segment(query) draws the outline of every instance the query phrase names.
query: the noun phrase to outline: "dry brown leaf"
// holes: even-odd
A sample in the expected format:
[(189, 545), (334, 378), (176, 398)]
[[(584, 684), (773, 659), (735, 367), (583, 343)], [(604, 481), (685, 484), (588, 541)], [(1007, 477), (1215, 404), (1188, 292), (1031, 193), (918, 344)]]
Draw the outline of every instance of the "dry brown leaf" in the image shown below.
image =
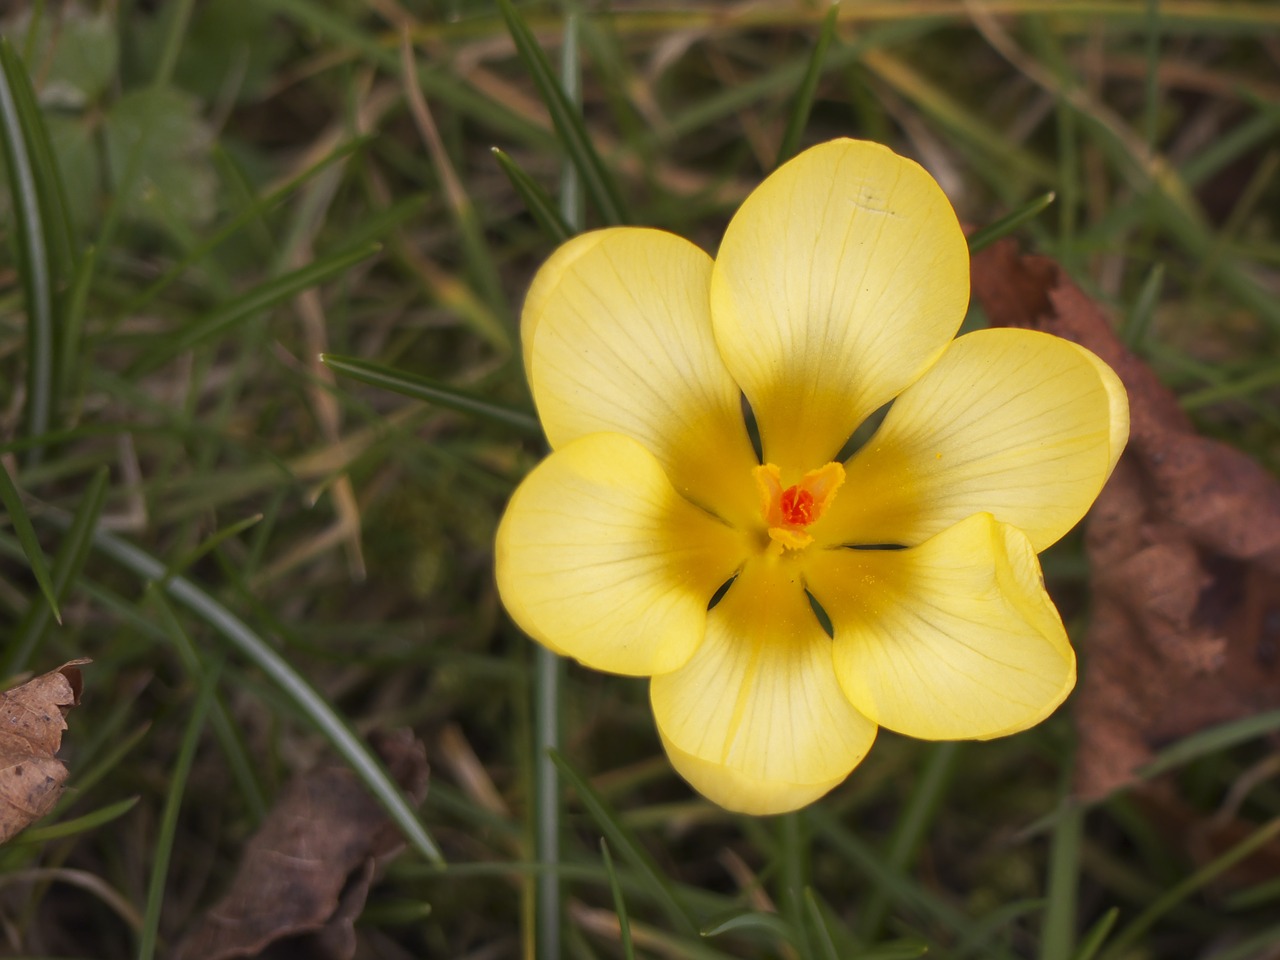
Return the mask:
[(89, 663), (89, 659), (77, 659), (12, 689), (0, 693), (0, 844), (6, 841), (49, 812), (61, 794), (68, 772), (64, 764), (54, 757), (61, 745), (62, 732), (68, 728), (64, 717), (71, 707), (79, 704), (83, 681), (78, 665)]
[(1080, 741), (1076, 774), (1077, 793), (1091, 799), (1133, 782), (1134, 774), (1161, 746), (1205, 727), (1280, 706), (1280, 483), (1243, 452), (1197, 434), (1173, 395), (1146, 365), (1117, 340), (1104, 313), (1046, 257), (1019, 256), (1013, 243), (1005, 240), (975, 255), (972, 267), (973, 292), (994, 324), (1044, 330), (1085, 345), (1113, 366), (1129, 391), (1132, 439), (1091, 514), (1086, 541), (1092, 571), (1093, 617), (1084, 645), (1085, 669), (1073, 705)]
[[(330, 763), (297, 777), (289, 784), (248, 844), (227, 895), (192, 928), (173, 953), (174, 960), (229, 960), (233, 958), (283, 956), (321, 960), (350, 960), (356, 949), (354, 922), (361, 912), (377, 866), (404, 846), (401, 836), (377, 802), (347, 766)], [(407, 730), (372, 735), (371, 742), (399, 784), (418, 804), (425, 798), (428, 770), (424, 745)]]

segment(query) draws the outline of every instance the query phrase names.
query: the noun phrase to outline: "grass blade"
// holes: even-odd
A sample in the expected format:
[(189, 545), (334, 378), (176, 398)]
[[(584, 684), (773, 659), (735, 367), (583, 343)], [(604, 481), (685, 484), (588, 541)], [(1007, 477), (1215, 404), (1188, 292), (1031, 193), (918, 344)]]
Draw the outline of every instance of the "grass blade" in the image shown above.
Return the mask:
[(32, 171), (46, 235), (46, 248), (55, 285), (61, 283), (74, 272), (78, 258), (75, 230), (72, 223), (66, 190), (42, 111), (23, 65), (10, 46), (0, 44), (0, 52), (5, 80), (12, 94), (33, 166)]
[(261, 196), (234, 216), (228, 222), (205, 239), (187, 251), (184, 256), (122, 308), (121, 315), (137, 314), (184, 273), (188, 268), (249, 225), (260, 220), (269, 210), (328, 167), (350, 156), (374, 139), (372, 135), (354, 138), (341, 144), (316, 162), (272, 191)]
[(1147, 906), (1111, 943), (1103, 956), (1115, 960), (1126, 955), (1126, 950), (1141, 938), (1159, 919), (1185, 901), (1190, 895), (1207, 885), (1235, 865), (1280, 836), (1280, 816), (1264, 824), (1243, 840), (1203, 867), (1173, 886)]
[(493, 313), (501, 317), (509, 316), (510, 310), (503, 292), (502, 279), (491, 249), (485, 238), (483, 225), (474, 203), (458, 175), (441, 136), (427, 99), (420, 86), (420, 72), (415, 68), (414, 50), (407, 27), (401, 29), (400, 46), (403, 88), (410, 112), (435, 170), (443, 198), (462, 241), (462, 251), (472, 282)]
[(435, 380), (358, 358), (329, 354), (323, 354), (320, 360), (336, 372), (367, 384), (389, 390), (411, 398), (477, 416), (513, 428), (531, 437), (541, 437), (542, 431), (539, 422), (530, 414), (482, 399)]
[(170, 4), (167, 12), (168, 27), (151, 83), (156, 86), (166, 86), (171, 82), (191, 18), (194, 4), (193, 0), (178, 0)]
[(60, 335), (57, 346), (57, 364), (55, 372), (55, 381), (66, 397), (76, 395), (77, 371), (81, 358), (81, 348), (89, 291), (96, 268), (98, 256), (96, 247), (89, 247), (78, 262), (64, 306)]
[[(874, 890), (884, 889), (891, 904), (909, 913), (924, 916), (963, 938), (980, 939), (974, 936), (976, 925), (961, 911), (944, 898), (936, 896), (925, 886), (915, 883), (890, 866), (860, 837), (848, 829), (820, 804), (806, 809), (805, 814), (826, 844), (865, 876)], [(1006, 957), (1009, 953), (991, 951), (991, 957)]]
[(1033, 218), (1054, 202), (1056, 195), (1052, 190), (1035, 198), (1016, 210), (985, 227), (979, 229), (970, 235), (968, 242), (970, 254), (974, 254), (1010, 233), (1023, 223)]
[(791, 109), (775, 165), (779, 167), (796, 153), (811, 109), (818, 82), (821, 76), (827, 51), (834, 37), (839, 7), (838, 3), (831, 3), (822, 23), (819, 35)]
[(566, 94), (532, 32), (509, 0), (498, 0), (498, 6), (521, 58), (532, 77), (548, 109), (557, 132), (570, 161), (580, 176), (583, 187), (606, 223), (612, 225), (629, 222), (620, 191), (594, 147), (577, 110)]
[(438, 847), (420, 823), (415, 812), (385, 768), (328, 702), (265, 641), (209, 594), (184, 577), (164, 579), (166, 566), (140, 549), (105, 531), (97, 530), (94, 536), (94, 546), (144, 581), (163, 581), (163, 591), (210, 624), (219, 634), (265, 674), (315, 726), (366, 785), (410, 843), (429, 861), (443, 862)]
[(975, 919), (967, 933), (957, 941), (954, 952), (957, 960), (973, 957), (985, 958), (991, 955), (993, 946), (1008, 937), (1011, 928), (1025, 917), (1044, 913), (1046, 905), (1043, 898), (1023, 898), (1006, 902)]
[(791, 924), (777, 914), (758, 911), (734, 912), (727, 918), (714, 921), (702, 930), (702, 936), (711, 937), (735, 931), (751, 931), (765, 933), (775, 940), (792, 946), (796, 945), (796, 933)]
[(1085, 818), (1085, 809), (1064, 799), (1065, 811), (1055, 825), (1052, 841), (1050, 865), (1046, 896), (1047, 905), (1043, 921), (1040, 954), (1041, 960), (1067, 960), (1073, 954), (1076, 925), (1077, 893), (1080, 869), (1080, 850)]
[[(258, 778), (258, 773), (238, 729), (220, 696), (215, 696), (210, 717), (213, 728), (233, 777), (255, 821), (260, 823), (268, 813), (268, 802)], [(194, 682), (204, 683), (209, 671), (157, 584), (153, 583), (148, 588), (161, 612), (166, 631), (178, 652), (184, 667)], [(173, 576), (172, 568), (166, 576)]]
[[(51, 575), (53, 594), (60, 600), (66, 596), (70, 585), (79, 574), (88, 556), (91, 532), (96, 524), (104, 504), (109, 470), (104, 466), (93, 477), (87, 486), (54, 559)], [(48, 630), (51, 616), (55, 608), (33, 603), (13, 632), (12, 637), (0, 661), (0, 676), (10, 675), (26, 668), (32, 654), (39, 646)]]
[(140, 796), (135, 795), (79, 817), (36, 829), (28, 829), (11, 841), (16, 846), (22, 844), (40, 844), (71, 836), (97, 828), (118, 818), (133, 808), (140, 801)]
[[(926, 764), (904, 810), (900, 814), (884, 858), (885, 865), (897, 875), (903, 875), (915, 856), (944, 799), (960, 748), (957, 742), (946, 742), (933, 745)], [(878, 884), (859, 918), (858, 934), (864, 942), (875, 942), (890, 905), (890, 891)]]
[(534, 846), (539, 866), (534, 889), (536, 913), (535, 932), (539, 956), (560, 956), (563, 907), (559, 870), (562, 864), (561, 837), (561, 820), (564, 815), (564, 800), (551, 760), (560, 744), (561, 716), (560, 689), (563, 683), (564, 665), (557, 654), (539, 645), (536, 651), (534, 677), (534, 801), (533, 810)]
[(73, 794), (64, 793), (59, 805), (85, 797), (95, 785), (105, 778), (128, 753), (144, 739), (151, 729), (151, 722), (148, 721), (127, 735), (110, 737), (110, 749), (91, 766), (85, 769), (77, 769), (74, 784), (77, 791)]
[[(33, 146), (36, 137), (31, 128), (31, 120), (20, 108), (22, 94), (18, 91), (28, 83), (24, 67), (6, 39), (0, 37), (0, 144), (3, 148), (16, 223), (14, 235), (16, 259), (27, 311), (27, 392), (25, 412), (25, 428), (30, 437), (39, 437), (51, 430), (53, 385), (55, 282), (49, 251), (49, 232), (54, 226), (46, 222), (48, 200), (42, 203)], [(43, 449), (34, 447), (27, 462), (39, 462)]]
[[(343, 56), (353, 54), (392, 75), (397, 70), (397, 56), (393, 48), (380, 40), (374, 32), (368, 32), (356, 21), (363, 11), (361, 7), (345, 8), (312, 0), (261, 0), (261, 5), (276, 14), (285, 22), (292, 21), (300, 29), (345, 52)], [(461, 79), (447, 62), (436, 67), (419, 69), (419, 82), (427, 95), (439, 100), (460, 115), (477, 119), (486, 127), (519, 142), (543, 149), (550, 148), (554, 141), (552, 135), (518, 108), (482, 94)]]
[(608, 875), (611, 892), (619, 922), (619, 935), (625, 960), (635, 960), (634, 947), (632, 943), (629, 919), (625, 901), (606, 839), (602, 837), (600, 841), (601, 852), (606, 871)]
[(821, 960), (839, 960), (839, 954), (835, 945), (834, 938), (826, 917), (812, 887), (806, 887), (804, 891), (804, 904), (806, 917), (809, 924), (817, 935), (817, 941), (821, 949)]
[(574, 232), (562, 217), (548, 193), (506, 153), (497, 147), (492, 147), (491, 152), (532, 215), (542, 229), (557, 245), (571, 238)]
[(789, 940), (805, 958), (811, 956), (812, 951), (804, 918), (803, 891), (809, 887), (809, 860), (811, 840), (806, 823), (798, 812), (793, 811), (777, 816), (778, 838), (778, 862), (779, 912), (789, 928)]
[(1144, 101), (1142, 119), (1143, 140), (1148, 151), (1153, 153), (1156, 149), (1159, 121), (1160, 95), (1159, 71), (1161, 30), (1159, 0), (1146, 0), (1145, 48), (1146, 68), (1144, 82)]
[(170, 780), (170, 785), (156, 840), (138, 956), (139, 960), (153, 960), (157, 946), (159, 919), (182, 799), (194, 760), (208, 710), (212, 704), (217, 682), (217, 671), (210, 671), (201, 687), (183, 736), (179, 753)]
[(581, 774), (576, 771), (560, 753), (553, 751), (550, 756), (562, 775), (575, 790), (579, 798), (606, 837), (638, 871), (646, 886), (674, 924), (689, 933), (696, 933), (699, 927), (674, 893), (671, 886), (652, 859), (609, 805)]
[(262, 284), (234, 299), (164, 341), (161, 346), (143, 357), (129, 373), (135, 376), (153, 370), (180, 353), (228, 331), (237, 324), (268, 308), (345, 271), (378, 251), (380, 243), (366, 242), (328, 255)]
[(1138, 348), (1144, 339), (1155, 311), (1155, 307), (1163, 288), (1164, 274), (1164, 264), (1156, 263), (1145, 279), (1133, 306), (1122, 327), (1122, 338), (1130, 348)]
[[(742, 82), (722, 89), (704, 98), (700, 98), (673, 113), (662, 127), (649, 132), (649, 139), (654, 146), (671, 144), (708, 127), (739, 111), (750, 109), (756, 104), (784, 89), (798, 89), (807, 69), (807, 60), (797, 57), (756, 76), (743, 77)], [(900, 21), (890, 21), (862, 30), (848, 43), (829, 50), (825, 64), (828, 71), (853, 66), (868, 51), (908, 44), (926, 32), (923, 19), (910, 18)]]
[(1141, 779), (1148, 780), (1204, 756), (1222, 751), (1242, 742), (1272, 733), (1280, 728), (1280, 710), (1273, 710), (1219, 725), (1199, 732), (1179, 741), (1161, 752), (1148, 764), (1137, 771)]
[(1073, 956), (1071, 960), (1092, 960), (1115, 924), (1119, 916), (1119, 908), (1112, 908), (1097, 921), (1088, 933)]
[(1182, 165), (1179, 172), (1184, 182), (1193, 187), (1201, 185), (1212, 176), (1253, 149), (1272, 140), (1280, 127), (1280, 106), (1269, 104), (1260, 104), (1261, 109), (1252, 117), (1212, 140), (1200, 151)]
[(166, 572), (165, 579), (190, 568), (200, 559), (224, 542), (257, 525), (264, 518), (260, 513), (244, 518), (214, 532), (189, 552), (172, 562)]
[(4, 506), (13, 525), (15, 534), (25, 554), (32, 573), (55, 619), (61, 623), (56, 591), (41, 547), (24, 506), (20, 493), (4, 464), (0, 461), (0, 501)]

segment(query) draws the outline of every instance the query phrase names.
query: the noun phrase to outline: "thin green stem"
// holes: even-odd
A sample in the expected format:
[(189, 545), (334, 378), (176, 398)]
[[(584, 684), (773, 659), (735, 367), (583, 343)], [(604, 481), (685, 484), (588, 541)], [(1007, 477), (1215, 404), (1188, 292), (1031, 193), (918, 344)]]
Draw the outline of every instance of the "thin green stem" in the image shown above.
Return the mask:
[(1052, 842), (1047, 891), (1047, 905), (1042, 930), (1040, 960), (1069, 960), (1076, 950), (1077, 890), (1080, 880), (1080, 851), (1084, 827), (1085, 809), (1065, 798), (1063, 814), (1055, 829)]
[(812, 956), (805, 919), (804, 892), (808, 886), (809, 866), (809, 843), (810, 831), (799, 813), (791, 812), (778, 818), (780, 875), (780, 900), (783, 916), (791, 928), (796, 939), (796, 945), (802, 957)]
[(536, 898), (538, 957), (560, 957), (560, 890), (559, 873), (561, 801), (555, 768), (550, 758), (550, 751), (558, 749), (560, 740), (559, 707), (559, 691), (563, 672), (560, 658), (548, 648), (539, 645), (536, 657), (535, 688), (535, 737), (537, 745), (535, 775), (536, 802), (535, 807), (537, 817), (535, 843), (540, 870), (537, 878)]
[[(536, 656), (535, 719), (536, 756), (535, 785), (537, 798), (536, 849), (540, 866), (536, 894), (538, 956), (555, 959), (561, 955), (560, 823), (562, 808), (558, 778), (550, 753), (560, 748), (560, 690), (563, 674), (562, 658), (539, 644)], [(560, 69), (560, 82), (568, 102), (581, 109), (581, 83), (577, 52), (578, 18), (572, 14), (566, 17)], [(581, 229), (583, 221), (582, 189), (577, 168), (567, 161), (562, 172), (559, 211), (561, 217), (575, 232)]]

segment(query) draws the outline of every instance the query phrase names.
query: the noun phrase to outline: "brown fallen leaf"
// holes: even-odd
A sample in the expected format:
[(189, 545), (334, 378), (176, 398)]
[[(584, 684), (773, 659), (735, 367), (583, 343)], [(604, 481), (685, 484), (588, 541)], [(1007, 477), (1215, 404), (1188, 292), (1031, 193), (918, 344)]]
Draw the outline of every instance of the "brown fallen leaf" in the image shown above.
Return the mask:
[(1076, 791), (1085, 798), (1097, 798), (1133, 781), (1135, 772), (1163, 745), (1210, 725), (1280, 706), (1280, 483), (1240, 450), (1197, 434), (1175, 398), (1150, 369), (1118, 340), (1102, 310), (1077, 288), (1051, 259), (1019, 255), (1012, 241), (1002, 241), (975, 255), (972, 266), (973, 293), (994, 324), (1044, 330), (1087, 346), (1116, 370), (1130, 395), (1131, 431), (1129, 446), (1092, 511), (1086, 535), (1093, 599), (1091, 623), (1083, 645), (1084, 671), (1072, 706), (1080, 740), (1076, 774)]
[(12, 689), (0, 693), (0, 843), (5, 842), (50, 811), (61, 794), (68, 772), (64, 764), (54, 757), (61, 745), (62, 732), (67, 728), (65, 716), (70, 707), (78, 705), (82, 689), (82, 676), (77, 666), (91, 662), (87, 659), (77, 659)]
[[(350, 960), (356, 949), (354, 923), (362, 910), (377, 867), (404, 846), (402, 838), (375, 799), (347, 766), (334, 763), (321, 766), (292, 780), (249, 842), (228, 893), (189, 931), (172, 954), (173, 960), (226, 960), (233, 958), (286, 956), (294, 960)], [(418, 804), (425, 798), (428, 775), (425, 748), (407, 729), (370, 736), (371, 742), (398, 783)]]

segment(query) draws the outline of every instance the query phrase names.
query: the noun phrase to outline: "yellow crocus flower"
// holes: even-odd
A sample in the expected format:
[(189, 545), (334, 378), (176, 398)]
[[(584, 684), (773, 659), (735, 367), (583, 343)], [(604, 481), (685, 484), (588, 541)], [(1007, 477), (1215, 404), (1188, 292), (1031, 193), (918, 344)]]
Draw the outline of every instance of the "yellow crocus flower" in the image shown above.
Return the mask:
[[(562, 245), (537, 273), (521, 315), (525, 368), (552, 453), (518, 486), (497, 534), (497, 581), (506, 608), (530, 637), (599, 671), (651, 677), (651, 701), (660, 737), (675, 768), (703, 795), (728, 809), (760, 814), (796, 809), (827, 793), (865, 757), (879, 726), (924, 739), (985, 739), (1021, 731), (1050, 715), (1075, 685), (1075, 656), (1045, 588), (1036, 556), (1080, 521), (1115, 465), (1129, 432), (1126, 394), (1113, 370), (1079, 345), (1035, 331), (990, 328), (955, 338), (970, 299), (967, 244), (946, 196), (922, 168), (875, 143), (841, 139), (812, 148), (779, 168), (748, 197), (729, 224), (716, 259), (676, 235), (650, 229), (613, 227), (584, 234)], [(873, 437), (842, 464), (835, 460), (861, 422), (893, 401)], [(756, 417), (763, 456), (757, 458), (744, 416), (743, 397)], [(830, 619), (829, 635), (810, 598)]]

